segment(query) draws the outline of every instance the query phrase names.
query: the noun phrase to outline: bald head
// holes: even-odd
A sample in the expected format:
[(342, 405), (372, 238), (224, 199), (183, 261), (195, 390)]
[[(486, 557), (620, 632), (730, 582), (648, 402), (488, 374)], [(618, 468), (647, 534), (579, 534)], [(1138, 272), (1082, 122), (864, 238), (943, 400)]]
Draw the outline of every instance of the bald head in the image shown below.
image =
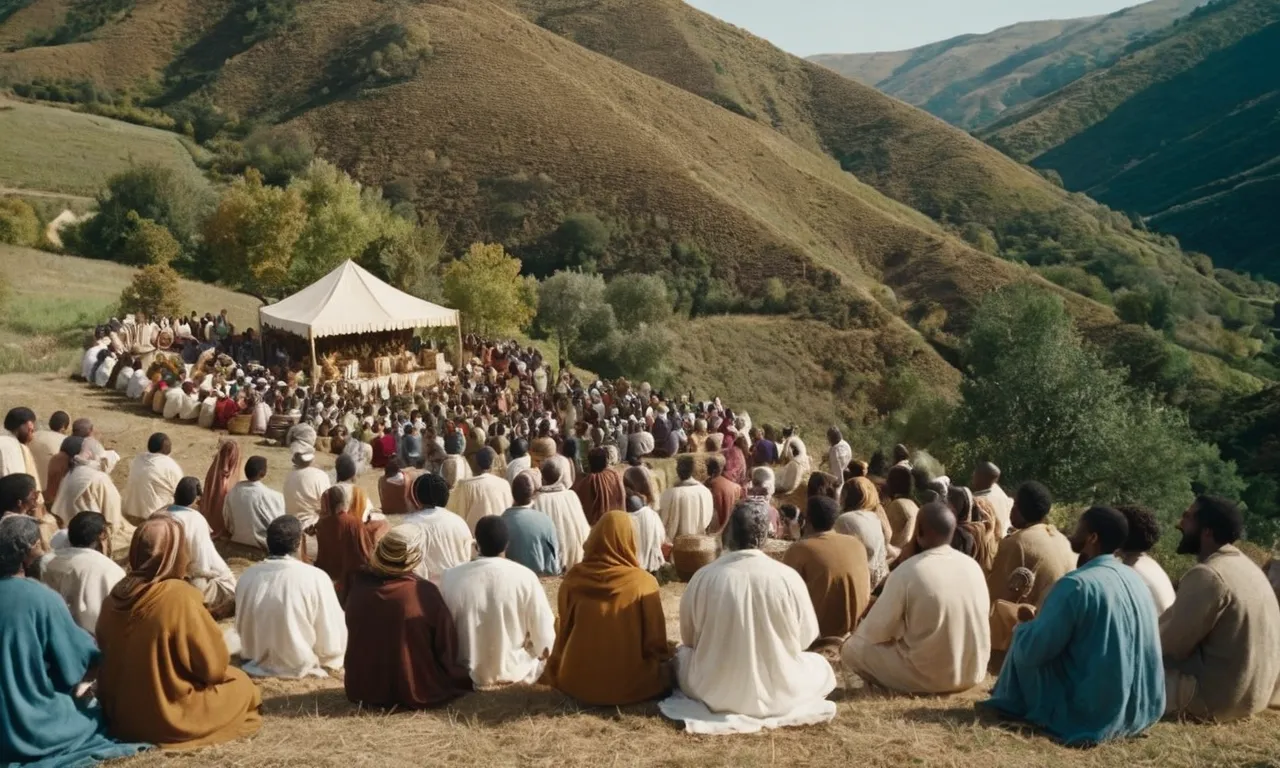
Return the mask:
[(917, 518), (917, 526), (919, 543), (922, 550), (950, 545), (957, 526), (956, 518), (952, 510), (945, 502), (932, 502), (921, 508)]

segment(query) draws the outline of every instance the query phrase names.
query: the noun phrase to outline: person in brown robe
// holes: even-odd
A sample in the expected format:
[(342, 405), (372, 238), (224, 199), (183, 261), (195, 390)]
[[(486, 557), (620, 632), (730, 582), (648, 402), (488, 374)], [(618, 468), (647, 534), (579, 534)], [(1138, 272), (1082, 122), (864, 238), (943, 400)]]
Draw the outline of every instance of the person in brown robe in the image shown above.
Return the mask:
[(322, 495), (319, 519), (314, 527), (318, 551), (314, 565), (332, 578), (340, 602), (345, 604), (350, 578), (369, 562), (375, 543), (375, 531), (361, 520), (366, 500), (362, 490), (353, 485), (333, 485)]
[(727, 478), (722, 474), (723, 467), (722, 460), (717, 458), (709, 458), (706, 463), (708, 479), (705, 484), (712, 494), (715, 515), (714, 530), (719, 531), (723, 529), (731, 514), (735, 504), (743, 498), (743, 487)]
[(457, 662), (456, 626), (437, 586), (415, 574), (422, 558), (420, 529), (411, 523), (392, 530), (378, 542), (368, 566), (357, 571), (351, 579), (346, 614), (348, 632), (344, 684), (347, 697), (351, 702), (374, 707), (420, 709), (446, 704), (473, 688), (468, 670)]
[(573, 489), (580, 499), (586, 519), (592, 526), (610, 511), (625, 510), (625, 490), (621, 475), (608, 466), (608, 455), (604, 448), (595, 448), (588, 454), (589, 474), (583, 476), (574, 484)]
[(417, 475), (411, 471), (402, 471), (399, 460), (395, 457), (389, 457), (386, 462), (383, 476), (378, 479), (379, 500), (382, 513), (387, 516), (396, 515), (404, 515), (416, 510), (417, 506), (411, 508), (412, 487)]
[(806, 537), (790, 547), (783, 556), (783, 563), (795, 569), (804, 580), (817, 615), (820, 637), (815, 646), (830, 638), (843, 638), (853, 632), (869, 605), (871, 594), (870, 570), (865, 545), (857, 538), (832, 531), (840, 509), (834, 499), (816, 496), (808, 500), (805, 518)]
[(671, 686), (667, 662), (672, 657), (667, 642), (666, 624), (657, 580), (640, 566), (636, 551), (634, 526), (626, 512), (612, 511), (602, 517), (584, 544), (584, 559), (570, 569), (558, 591), (558, 616), (555, 642), (541, 681), (586, 704), (597, 706), (623, 706), (649, 700), (664, 694)]
[(113, 737), (121, 741), (153, 743), (163, 748), (182, 749), (221, 743), (255, 733), (261, 727), (261, 693), (245, 673), (232, 665), (222, 632), (203, 605), (202, 593), (182, 579), (188, 571), (189, 557), (181, 524), (169, 515), (153, 516), (136, 529), (131, 543), (127, 575), (114, 588), (104, 603), (98, 622), (96, 638), (103, 655), (97, 694)]
[(240, 482), (242, 475), (239, 444), (233, 439), (225, 439), (220, 442), (218, 451), (206, 475), (203, 495), (200, 502), (200, 511), (209, 524), (213, 538), (227, 538), (227, 534), (223, 510), (226, 497), (230, 489)]

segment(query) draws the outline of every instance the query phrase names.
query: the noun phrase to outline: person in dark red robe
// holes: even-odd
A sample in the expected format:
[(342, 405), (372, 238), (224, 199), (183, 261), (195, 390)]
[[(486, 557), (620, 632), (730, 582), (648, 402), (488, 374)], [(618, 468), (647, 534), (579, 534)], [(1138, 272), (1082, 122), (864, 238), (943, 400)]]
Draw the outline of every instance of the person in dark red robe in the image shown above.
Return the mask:
[(718, 531), (723, 529), (730, 516), (735, 505), (743, 496), (744, 492), (742, 486), (724, 477), (722, 460), (717, 458), (709, 458), (706, 463), (708, 478), (705, 484), (712, 494), (715, 517), (714, 529)]
[(220, 393), (215, 407), (215, 412), (214, 429), (225, 429), (231, 419), (239, 414), (241, 409), (236, 399), (227, 396), (223, 393)]
[(396, 456), (396, 441), (394, 435), (384, 429), (383, 422), (379, 421), (374, 426), (374, 435), (371, 441), (372, 455), (371, 466), (380, 469), (385, 468), (390, 458)]
[(320, 516), (314, 527), (318, 551), (314, 565), (332, 578), (340, 602), (345, 604), (349, 584), (353, 575), (368, 563), (374, 548), (374, 531), (362, 521), (366, 498), (362, 490), (351, 485), (339, 484), (328, 489), (321, 498)]
[(415, 574), (421, 563), (424, 534), (420, 525), (399, 525), (380, 540), (367, 567), (354, 574), (350, 584), (346, 614), (348, 632), (344, 684), (349, 701), (376, 708), (420, 709), (444, 705), (473, 689), (468, 669), (457, 662), (456, 628), (451, 614), (437, 586)]
[(622, 476), (614, 470), (608, 467), (608, 455), (604, 448), (595, 448), (588, 453), (589, 474), (584, 475), (574, 484), (573, 489), (580, 499), (587, 522), (592, 526), (609, 511), (625, 511), (625, 492)]

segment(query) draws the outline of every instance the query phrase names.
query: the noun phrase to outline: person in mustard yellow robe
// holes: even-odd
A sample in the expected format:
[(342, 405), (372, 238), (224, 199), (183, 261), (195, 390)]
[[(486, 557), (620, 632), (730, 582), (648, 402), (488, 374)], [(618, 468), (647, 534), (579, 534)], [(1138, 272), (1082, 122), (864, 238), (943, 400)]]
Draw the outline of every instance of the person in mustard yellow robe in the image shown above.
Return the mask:
[(99, 677), (98, 696), (114, 737), (123, 741), (152, 743), (167, 749), (191, 748), (225, 742), (255, 733), (261, 727), (261, 693), (245, 673), (232, 665), (222, 633), (204, 606), (201, 592), (183, 580), (189, 560), (181, 523), (169, 516), (151, 517), (135, 531), (129, 554), (129, 570), (105, 601), (97, 626), (97, 640), (103, 656)]
[(640, 566), (636, 552), (634, 527), (626, 512), (612, 510), (595, 525), (584, 546), (584, 559), (568, 571), (559, 591), (556, 640), (542, 681), (585, 704), (599, 706), (629, 705), (655, 698), (670, 690), (670, 674), (666, 663), (671, 657), (657, 580)]

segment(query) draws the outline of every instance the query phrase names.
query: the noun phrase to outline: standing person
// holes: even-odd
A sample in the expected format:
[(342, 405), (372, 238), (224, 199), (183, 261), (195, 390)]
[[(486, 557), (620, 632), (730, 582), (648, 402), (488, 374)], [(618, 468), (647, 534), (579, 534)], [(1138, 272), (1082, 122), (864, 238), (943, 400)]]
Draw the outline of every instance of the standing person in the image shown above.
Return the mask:
[[(1011, 514), (1012, 525), (1016, 530), (1001, 541), (987, 584), (991, 601), (1004, 600), (1016, 603), (1026, 603), (1039, 607), (1056, 581), (1075, 567), (1076, 559), (1069, 540), (1052, 525), (1044, 522), (1052, 508), (1052, 498), (1047, 488), (1033, 481), (1023, 484), (1017, 491)], [(1009, 580), (1017, 568), (1025, 568), (1034, 575), (1033, 583), (1026, 595), (1015, 594)]]
[(998, 485), (1001, 474), (999, 467), (990, 462), (982, 462), (975, 467), (971, 479), (971, 486), (975, 498), (987, 498), (996, 512), (997, 538), (1002, 539), (1010, 533), (1013, 525), (1011, 516), (1014, 500)]
[[(35, 465), (36, 475), (41, 489), (48, 490), (48, 468), (50, 460), (59, 452), (63, 441), (70, 433), (71, 419), (65, 411), (55, 411), (48, 421), (48, 429), (36, 431), (28, 447)], [(46, 493), (46, 503), (51, 503), (48, 499)]]
[(681, 456), (676, 460), (677, 484), (663, 492), (659, 506), (660, 514), (666, 540), (670, 542), (682, 535), (704, 535), (715, 522), (715, 501), (709, 489), (693, 477), (695, 464), (692, 456)]
[(865, 546), (857, 538), (834, 532), (833, 528), (839, 512), (835, 500), (823, 497), (813, 497), (808, 500), (804, 524), (806, 535), (786, 551), (782, 561), (800, 574), (805, 583), (818, 620), (820, 638), (843, 638), (853, 631), (870, 604), (871, 592), (870, 570)]
[(826, 465), (826, 471), (834, 477), (841, 479), (845, 477), (845, 471), (853, 459), (851, 447), (844, 439), (840, 431), (836, 426), (832, 426), (827, 433), (829, 448)]
[(1160, 617), (1160, 636), (1168, 694), (1167, 715), (1223, 722), (1249, 717), (1269, 707), (1280, 707), (1280, 608), (1265, 574), (1234, 545), (1243, 533), (1243, 519), (1239, 507), (1224, 498), (1201, 495), (1185, 511), (1178, 525), (1182, 535), (1177, 552), (1196, 556), (1198, 563), (1181, 579), (1173, 606)]
[(389, 432), (382, 419), (377, 419), (373, 428), (373, 436), (371, 441), (372, 455), (371, 463), (374, 468), (384, 468), (390, 459), (396, 457), (396, 443), (395, 436)]
[(555, 618), (545, 592), (534, 573), (524, 566), (503, 557), (508, 540), (506, 523), (503, 517), (486, 517), (477, 524), (476, 536), (479, 559), (450, 568), (443, 576), (440, 589), (458, 632), (458, 663), (469, 671), (473, 684), (480, 689), (516, 683), (534, 683), (539, 678), (555, 639)]
[(524, 438), (518, 437), (510, 443), (509, 451), (511, 458), (507, 463), (505, 470), (505, 477), (510, 484), (520, 473), (532, 467), (531, 458), (528, 454), (528, 443)]
[(1134, 569), (1147, 585), (1151, 593), (1159, 616), (1175, 603), (1176, 594), (1170, 578), (1158, 562), (1147, 554), (1162, 537), (1156, 514), (1152, 510), (1139, 506), (1121, 506), (1116, 509), (1124, 515), (1128, 523), (1129, 535), (1117, 556), (1127, 565)]
[(80, 706), (75, 695), (81, 683), (98, 665), (102, 658), (90, 635), (77, 626), (59, 594), (24, 575), (40, 556), (39, 529), (34, 519), (15, 514), (0, 521), (0, 637), (4, 638), (5, 669), (12, 671), (0, 676), (0, 758), (10, 765), (77, 766), (130, 756), (146, 748), (147, 744), (113, 742), (100, 712)]
[(349, 700), (368, 707), (420, 709), (444, 705), (473, 688), (467, 669), (458, 663), (457, 627), (437, 586), (415, 574), (421, 562), (421, 528), (406, 524), (392, 529), (376, 546), (368, 567), (355, 573), (351, 581), (346, 612), (348, 642), (345, 660), (344, 687)]
[(265, 457), (253, 456), (245, 463), (244, 474), (246, 479), (235, 486), (228, 492), (223, 506), (225, 531), (234, 543), (266, 550), (266, 531), (271, 522), (286, 513), (287, 507), (285, 497), (280, 493), (266, 486), (264, 482), (268, 471), (268, 465)]
[(726, 478), (722, 473), (723, 466), (718, 458), (709, 458), (706, 463), (708, 478), (706, 485), (712, 496), (715, 516), (714, 530), (719, 531), (724, 528), (734, 507), (743, 497), (743, 491), (742, 486)]
[(54, 515), (65, 525), (80, 511), (97, 511), (104, 515), (110, 532), (111, 556), (115, 559), (127, 552), (133, 537), (134, 527), (123, 517), (120, 495), (107, 473), (102, 470), (103, 462), (102, 447), (93, 437), (82, 441), (81, 451), (72, 461), (72, 470), (60, 483), (57, 500), (52, 510)]
[(267, 530), (267, 559), (248, 568), (241, 576), (236, 588), (236, 628), (241, 640), (245, 672), (256, 677), (327, 677), (327, 670), (341, 671), (347, 643), (345, 618), (331, 580), (323, 571), (296, 559), (303, 536), (301, 525), (295, 517), (283, 516), (272, 521)]
[[(1033, 723), (1068, 745), (1085, 745), (1140, 734), (1160, 719), (1165, 704), (1165, 678), (1161, 665), (1159, 628), (1149, 592), (1139, 576), (1113, 556), (1129, 536), (1125, 517), (1113, 509), (1095, 507), (1084, 512), (1070, 540), (1081, 566), (1056, 580), (1035, 619), (1018, 624), (1003, 668), (986, 706), (1005, 715)], [(1015, 527), (1023, 493), (1020, 489), (1013, 513)]]
[(462, 518), (446, 508), (449, 498), (449, 491), (443, 479), (436, 474), (424, 474), (417, 477), (413, 486), (413, 499), (421, 508), (405, 518), (404, 523), (420, 526), (423, 533), (422, 555), (417, 574), (438, 584), (445, 571), (473, 559), (474, 539), (470, 529)]
[(214, 546), (209, 525), (201, 513), (193, 509), (201, 499), (202, 491), (199, 480), (193, 477), (186, 477), (179, 481), (171, 505), (157, 514), (168, 514), (182, 525), (185, 542), (190, 559), (187, 581), (202, 592), (206, 608), (217, 621), (231, 616), (235, 606), (236, 579), (226, 562)]
[(150, 435), (147, 445), (147, 452), (137, 456), (131, 464), (122, 499), (123, 513), (128, 520), (136, 525), (147, 519), (153, 514), (164, 509), (171, 503), (177, 484), (184, 476), (182, 468), (171, 458), (172, 444), (170, 439), (164, 432)]
[(42, 581), (60, 595), (67, 604), (76, 623), (91, 635), (95, 635), (97, 622), (104, 601), (117, 583), (125, 577), (125, 572), (107, 554), (109, 543), (105, 517), (96, 512), (79, 512), (68, 526), (67, 533), (70, 546), (55, 553), (44, 567), (41, 576)]
[(573, 486), (573, 490), (578, 496), (588, 524), (592, 526), (606, 514), (611, 511), (621, 511), (625, 505), (625, 490), (620, 474), (608, 466), (608, 454), (603, 448), (595, 448), (588, 455), (589, 473), (580, 478)]
[(115, 737), (152, 743), (165, 748), (188, 748), (217, 744), (253, 734), (261, 727), (261, 693), (244, 672), (230, 664), (230, 655), (221, 631), (204, 606), (201, 593), (183, 579), (189, 567), (181, 523), (170, 516), (155, 516), (139, 527), (130, 548), (128, 575), (118, 583), (104, 605), (97, 627), (97, 638), (104, 657), (98, 681), (98, 696)]
[(567, 487), (558, 464), (549, 460), (542, 465), (543, 486), (535, 495), (533, 503), (534, 507), (549, 518), (554, 526), (560, 561), (561, 571), (566, 572), (582, 560), (584, 544), (590, 533), (591, 528), (586, 518), (579, 495)]
[(239, 444), (233, 439), (228, 438), (220, 441), (217, 453), (206, 475), (204, 485), (204, 494), (201, 500), (200, 511), (205, 518), (215, 539), (221, 539), (228, 536), (224, 515), (226, 499), (231, 489), (239, 483), (242, 476)]
[(510, 484), (503, 478), (490, 472), (497, 454), (486, 446), (477, 451), (472, 458), (479, 474), (469, 479), (461, 481), (452, 495), (454, 505), (452, 509), (465, 520), (473, 533), (479, 520), (486, 516), (500, 515), (513, 504)]
[(527, 568), (538, 576), (555, 576), (563, 572), (560, 549), (555, 526), (550, 517), (534, 507), (535, 489), (532, 478), (526, 473), (516, 477), (512, 485), (513, 505), (502, 514), (506, 527), (508, 542), (504, 550), (506, 558)]
[(667, 646), (666, 624), (656, 579), (641, 568), (635, 552), (634, 529), (625, 512), (615, 511), (605, 514), (592, 530), (585, 545), (584, 559), (567, 573), (558, 593), (559, 628), (543, 681), (584, 704), (595, 706), (623, 706), (653, 699), (671, 688), (664, 665), (671, 656)]
[(840, 653), (845, 669), (889, 689), (907, 694), (948, 694), (967, 690), (984, 681), (991, 652), (988, 597), (983, 572), (974, 560), (950, 546), (958, 523), (947, 504), (936, 502), (925, 506), (920, 512), (917, 539), (920, 550), (890, 574), (881, 595)]

